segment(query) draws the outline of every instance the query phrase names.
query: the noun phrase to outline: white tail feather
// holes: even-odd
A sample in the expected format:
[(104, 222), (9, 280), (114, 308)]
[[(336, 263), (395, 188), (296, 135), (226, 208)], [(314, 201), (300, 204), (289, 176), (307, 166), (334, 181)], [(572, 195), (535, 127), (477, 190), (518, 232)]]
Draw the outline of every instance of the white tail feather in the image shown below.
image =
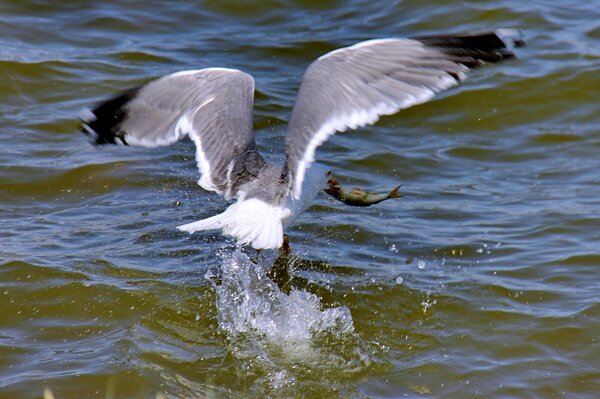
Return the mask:
[(237, 239), (240, 244), (250, 244), (257, 249), (271, 249), (281, 247), (283, 240), (283, 228), (281, 220), (289, 215), (289, 209), (274, 206), (257, 199), (251, 199), (238, 201), (227, 208), (223, 213), (195, 222), (179, 226), (179, 230), (191, 233), (198, 231), (220, 229), (224, 235), (231, 236)]

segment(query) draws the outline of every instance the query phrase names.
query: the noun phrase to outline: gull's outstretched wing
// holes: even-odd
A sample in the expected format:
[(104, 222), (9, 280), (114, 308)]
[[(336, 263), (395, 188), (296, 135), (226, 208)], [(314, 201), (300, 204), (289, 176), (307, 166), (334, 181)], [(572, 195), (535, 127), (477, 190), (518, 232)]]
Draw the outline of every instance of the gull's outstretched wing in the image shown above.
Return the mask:
[(292, 198), (299, 198), (305, 173), (313, 161), (316, 148), (336, 132), (375, 123), (381, 115), (390, 115), (410, 106), (428, 101), (436, 93), (454, 86), (465, 77), (466, 72), (487, 62), (495, 62), (515, 56), (509, 48), (523, 44), (518, 30), (502, 29), (494, 32), (479, 34), (426, 37), (411, 39), (378, 39), (363, 42), (325, 54), (311, 64), (304, 74), (285, 138), (286, 148), (286, 165), (290, 180)]
[(196, 161), (201, 174), (200, 184), (203, 188), (229, 197), (233, 196), (240, 182), (236, 181), (245, 169), (247, 174), (261, 167), (265, 163), (256, 150), (253, 132), (253, 111), (254, 79), (249, 75), (237, 70), (221, 68), (206, 68), (208, 69), (184, 71), (170, 74), (104, 102), (81, 115), (83, 131), (93, 136), (96, 144), (119, 144), (152, 147), (170, 145), (188, 134), (196, 146)]

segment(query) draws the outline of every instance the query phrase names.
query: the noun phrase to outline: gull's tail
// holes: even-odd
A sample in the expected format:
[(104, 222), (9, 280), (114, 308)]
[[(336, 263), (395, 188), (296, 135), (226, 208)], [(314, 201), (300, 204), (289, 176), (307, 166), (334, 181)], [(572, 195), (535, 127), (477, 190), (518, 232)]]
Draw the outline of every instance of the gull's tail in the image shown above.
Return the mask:
[(246, 200), (241, 200), (228, 207), (223, 213), (195, 222), (176, 227), (182, 231), (192, 233), (196, 231), (215, 230), (221, 230), (224, 235), (235, 237), (240, 244), (250, 244), (256, 249), (272, 249), (281, 247), (283, 240), (283, 231), (282, 220), (290, 214), (288, 209), (274, 206), (254, 198)]

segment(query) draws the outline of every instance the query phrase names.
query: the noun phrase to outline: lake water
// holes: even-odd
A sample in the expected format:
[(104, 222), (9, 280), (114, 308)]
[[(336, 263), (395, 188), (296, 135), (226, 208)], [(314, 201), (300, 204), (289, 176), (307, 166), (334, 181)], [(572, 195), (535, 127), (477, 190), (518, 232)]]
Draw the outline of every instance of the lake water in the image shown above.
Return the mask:
[[(49, 398), (195, 398), (400, 398), (600, 398), (600, 3), (596, 1), (345, 1), (271, 0), (252, 3), (239, 1), (10, 1), (0, 3), (0, 398)], [(465, 83), (425, 104), (382, 119), (377, 125), (337, 135), (316, 152), (343, 184), (377, 191), (401, 184), (405, 197), (364, 209), (347, 207), (322, 194), (289, 233), (294, 257), (271, 268), (268, 258), (252, 262), (253, 253), (236, 251), (235, 243), (215, 233), (186, 235), (174, 227), (224, 211), (226, 201), (198, 187), (193, 144), (188, 140), (167, 148), (94, 148), (78, 130), (78, 112), (115, 92), (179, 70), (218, 66), (242, 69), (256, 77), (255, 129), (259, 146), (270, 160), (282, 161), (283, 136), (302, 73), (310, 62), (327, 51), (366, 39), (494, 29), (520, 27), (529, 46), (517, 50), (518, 59), (476, 71)]]

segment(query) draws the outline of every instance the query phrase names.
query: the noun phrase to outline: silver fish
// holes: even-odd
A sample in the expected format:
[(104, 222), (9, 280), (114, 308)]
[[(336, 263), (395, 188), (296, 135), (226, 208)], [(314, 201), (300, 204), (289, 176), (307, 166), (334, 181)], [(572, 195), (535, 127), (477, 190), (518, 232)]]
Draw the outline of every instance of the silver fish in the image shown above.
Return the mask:
[(367, 192), (359, 188), (354, 188), (350, 190), (347, 190), (341, 187), (341, 186), (335, 178), (330, 177), (328, 181), (328, 188), (323, 191), (347, 205), (366, 207), (376, 204), (388, 199), (403, 197), (399, 190), (401, 186), (398, 186), (386, 193), (371, 192)]

